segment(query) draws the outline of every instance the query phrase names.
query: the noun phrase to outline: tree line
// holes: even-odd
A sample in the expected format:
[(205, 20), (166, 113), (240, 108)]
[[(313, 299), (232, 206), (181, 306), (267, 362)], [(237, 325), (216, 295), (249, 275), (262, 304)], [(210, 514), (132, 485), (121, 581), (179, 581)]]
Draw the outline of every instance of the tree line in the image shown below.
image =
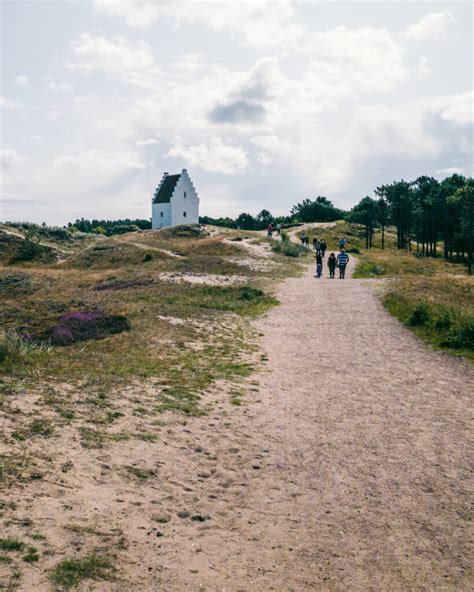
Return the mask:
[[(472, 272), (474, 221), (474, 179), (456, 173), (440, 181), (430, 176), (421, 176), (413, 181), (400, 180), (375, 188), (374, 197), (366, 196), (348, 212), (338, 208), (325, 196), (319, 196), (313, 199), (307, 198), (293, 206), (288, 216), (273, 216), (269, 210), (264, 209), (256, 215), (244, 212), (234, 217), (213, 218), (205, 215), (199, 218), (200, 223), (247, 230), (263, 230), (270, 224), (292, 225), (300, 223), (333, 221), (342, 219), (363, 225), (365, 229), (366, 248), (372, 248), (375, 229), (380, 231), (382, 249), (386, 246), (385, 231), (388, 226), (395, 226), (397, 235), (397, 249), (415, 250), (421, 256), (437, 257), (442, 255), (446, 260), (467, 263), (469, 272)], [(81, 218), (67, 225), (69, 229), (110, 235), (152, 228), (150, 219), (98, 220), (88, 220)]]
[(397, 249), (415, 250), (419, 255), (433, 257), (443, 256), (446, 260), (467, 263), (469, 272), (472, 272), (474, 221), (474, 180), (455, 173), (441, 181), (429, 176), (421, 176), (413, 181), (401, 180), (375, 188), (374, 194), (377, 198), (365, 197), (345, 216), (348, 221), (362, 224), (365, 228), (366, 248), (372, 248), (374, 230), (381, 228), (381, 247), (385, 248), (385, 229), (387, 225), (395, 226), (397, 235)]

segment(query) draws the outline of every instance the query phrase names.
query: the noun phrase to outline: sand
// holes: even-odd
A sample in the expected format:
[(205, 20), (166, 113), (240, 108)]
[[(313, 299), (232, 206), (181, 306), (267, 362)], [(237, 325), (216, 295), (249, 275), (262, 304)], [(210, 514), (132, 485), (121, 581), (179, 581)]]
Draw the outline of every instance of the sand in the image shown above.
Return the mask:
[[(282, 304), (254, 323), (261, 336), (261, 347), (269, 361), (244, 386), (243, 407), (230, 406), (223, 382), (203, 400), (214, 407), (208, 416), (184, 420), (179, 415), (161, 432), (159, 442), (123, 442), (102, 450), (84, 450), (76, 440), (60, 436), (65, 459), (74, 462), (74, 471), (65, 474), (63, 487), (40, 482), (18, 509), (31, 518), (57, 551), (66, 543), (79, 554), (115, 546), (121, 575), (116, 582), (85, 582), (78, 590), (113, 591), (366, 591), (456, 591), (472, 589), (474, 583), (469, 568), (469, 457), (470, 398), (474, 390), (474, 366), (463, 360), (431, 350), (384, 311), (369, 281), (314, 279), (312, 266), (303, 277), (286, 280), (276, 291)], [(111, 468), (134, 464), (155, 470), (157, 477), (140, 483), (135, 479), (123, 480)], [(29, 569), (20, 590), (51, 590), (46, 572)], [(129, 396), (144, 405), (155, 396), (152, 387), (139, 395), (131, 385)], [(95, 529), (87, 538), (64, 528), (72, 524)]]

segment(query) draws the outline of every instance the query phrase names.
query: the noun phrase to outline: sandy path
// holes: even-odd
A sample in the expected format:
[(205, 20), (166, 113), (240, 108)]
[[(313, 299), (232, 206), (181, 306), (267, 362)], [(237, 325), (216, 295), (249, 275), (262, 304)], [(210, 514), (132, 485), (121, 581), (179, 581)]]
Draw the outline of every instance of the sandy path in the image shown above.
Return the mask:
[(472, 590), (468, 559), (469, 396), (474, 392), (474, 367), (464, 361), (434, 351), (424, 345), (384, 311), (366, 280), (314, 280), (312, 266), (303, 278), (289, 279), (279, 290), (280, 305), (257, 323), (268, 358), (265, 375), (260, 376), (261, 398), (250, 403), (243, 416), (233, 415), (225, 430), (212, 426), (213, 434), (202, 432), (202, 441), (212, 449), (218, 477), (207, 482), (211, 518), (202, 531), (183, 529), (176, 541), (175, 553), (165, 552), (170, 561), (165, 567), (168, 590), (284, 591), (319, 590)]

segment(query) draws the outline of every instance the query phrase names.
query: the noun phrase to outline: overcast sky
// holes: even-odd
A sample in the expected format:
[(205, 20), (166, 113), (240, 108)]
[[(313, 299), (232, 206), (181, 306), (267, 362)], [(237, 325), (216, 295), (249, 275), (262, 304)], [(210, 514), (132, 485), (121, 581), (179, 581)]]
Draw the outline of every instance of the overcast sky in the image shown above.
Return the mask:
[(205, 2), (146, 0), (2, 1), (1, 137), (2, 195), (0, 218), (63, 224), (78, 217), (95, 218), (151, 217), (151, 196), (164, 171), (172, 173), (187, 168), (201, 199), (201, 214), (234, 216), (244, 210), (255, 214), (264, 207), (276, 214), (287, 213), (294, 202), (324, 194), (340, 207), (349, 207), (384, 182), (426, 174), (441, 178), (453, 172), (473, 175), (473, 133), (472, 2), (295, 2), (289, 1)]

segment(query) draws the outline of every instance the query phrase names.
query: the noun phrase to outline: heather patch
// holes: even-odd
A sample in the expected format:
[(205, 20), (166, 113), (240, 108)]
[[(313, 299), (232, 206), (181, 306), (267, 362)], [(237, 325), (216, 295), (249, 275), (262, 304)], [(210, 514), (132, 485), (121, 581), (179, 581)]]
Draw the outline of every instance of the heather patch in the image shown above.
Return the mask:
[(79, 311), (67, 312), (60, 317), (58, 323), (45, 331), (39, 338), (43, 341), (49, 341), (53, 344), (63, 346), (70, 345), (76, 342), (92, 339), (102, 339), (108, 335), (120, 333), (130, 329), (130, 325), (126, 317), (119, 315), (111, 315), (99, 310), (93, 310), (91, 311)]

